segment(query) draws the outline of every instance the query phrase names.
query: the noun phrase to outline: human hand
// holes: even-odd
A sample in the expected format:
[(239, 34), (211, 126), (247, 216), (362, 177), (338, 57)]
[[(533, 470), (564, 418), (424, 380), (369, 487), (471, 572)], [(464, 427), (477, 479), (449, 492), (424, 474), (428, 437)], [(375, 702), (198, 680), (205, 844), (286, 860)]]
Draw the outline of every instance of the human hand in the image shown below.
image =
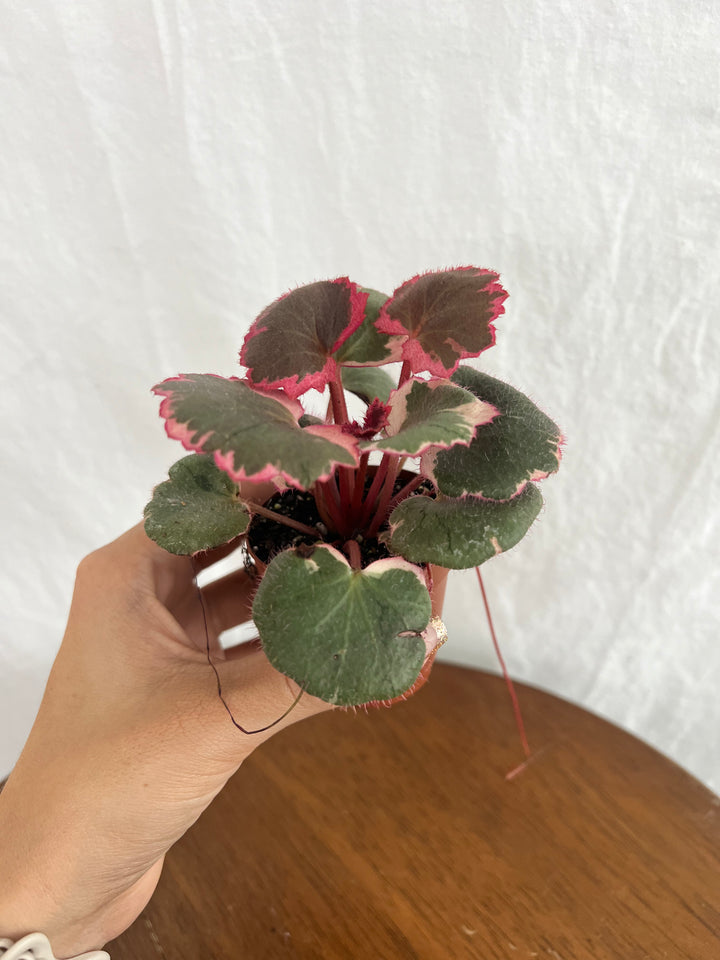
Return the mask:
[[(246, 736), (233, 725), (218, 696), (216, 679), (207, 661), (205, 621), (189, 558), (169, 555), (147, 538), (140, 524), (86, 558), (79, 566), (67, 628), (32, 732), (0, 798), (0, 842), (3, 889), (0, 893), (0, 933), (16, 938), (37, 930), (46, 934), (59, 958), (98, 948), (127, 928), (145, 907), (157, 884), (166, 852), (195, 821), (253, 749), (278, 730), (332, 706), (305, 694), (282, 722), (262, 733)], [(254, 582), (242, 569), (202, 588), (210, 646), (222, 681), (223, 693), (238, 722), (248, 731), (265, 727), (284, 713), (297, 697), (298, 686), (272, 668), (256, 641), (223, 652), (217, 639), (222, 632), (249, 619)], [(198, 569), (208, 566), (230, 551), (225, 547), (194, 558)]]

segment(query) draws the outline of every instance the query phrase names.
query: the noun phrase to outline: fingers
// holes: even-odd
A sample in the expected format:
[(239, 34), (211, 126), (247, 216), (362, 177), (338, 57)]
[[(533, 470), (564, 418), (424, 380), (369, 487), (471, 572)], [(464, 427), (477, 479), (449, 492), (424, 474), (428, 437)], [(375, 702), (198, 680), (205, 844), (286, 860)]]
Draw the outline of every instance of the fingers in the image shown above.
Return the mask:
[(237, 570), (205, 586), (201, 591), (209, 627), (214, 633), (218, 634), (244, 623), (251, 619), (252, 600), (256, 589), (256, 582), (246, 574), (244, 570)]
[(194, 554), (192, 558), (196, 569), (203, 570), (209, 567), (228, 556), (240, 547), (244, 538), (244, 534), (221, 546)]
[(229, 647), (224, 650), (224, 659), (234, 661), (238, 661), (248, 656), (262, 652), (262, 644), (259, 636), (252, 639), (236, 645)]
[[(177, 589), (179, 584), (184, 583), (191, 574), (188, 570), (200, 571), (206, 569), (235, 551), (242, 543), (244, 534), (221, 546), (197, 553), (192, 556), (192, 565), (188, 556), (180, 556), (169, 553), (149, 538), (145, 532), (143, 520), (110, 543), (94, 552), (112, 556), (114, 562), (122, 563), (127, 575), (135, 575), (142, 581), (149, 581), (154, 584), (157, 596), (164, 604)], [(239, 488), (240, 498), (257, 503), (264, 503), (277, 489), (271, 482), (258, 483), (246, 481)]]
[[(127, 554), (129, 558), (133, 556), (137, 559), (147, 559), (157, 568), (167, 568), (171, 570), (183, 568), (188, 564), (188, 555), (176, 555), (165, 550), (148, 537), (145, 531), (143, 522), (140, 522), (102, 549), (109, 549)], [(203, 570), (234, 552), (242, 543), (244, 534), (218, 547), (196, 553), (192, 558), (196, 569)]]
[(171, 608), (181, 602), (196, 572), (204, 570), (233, 553), (241, 544), (244, 537), (238, 537), (219, 547), (200, 552), (192, 556), (171, 554), (149, 538), (145, 532), (143, 523), (138, 523), (106, 546), (96, 551), (92, 556), (105, 557), (115, 569), (122, 573), (122, 580), (152, 590), (161, 602)]

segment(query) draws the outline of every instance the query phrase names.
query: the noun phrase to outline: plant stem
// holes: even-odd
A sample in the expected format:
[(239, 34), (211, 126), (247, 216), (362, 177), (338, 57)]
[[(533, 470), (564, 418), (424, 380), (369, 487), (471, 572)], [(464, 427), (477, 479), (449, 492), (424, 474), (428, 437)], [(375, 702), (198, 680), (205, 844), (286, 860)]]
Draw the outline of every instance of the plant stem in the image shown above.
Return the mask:
[(368, 522), (372, 513), (373, 504), (381, 488), (387, 474), (388, 466), (390, 455), (384, 453), (381, 461), (376, 470), (374, 478), (364, 502), (362, 513), (360, 519), (360, 525), (363, 526)]
[[(517, 727), (525, 757), (529, 758), (531, 753), (516, 692), (512, 681), (510, 677), (496, 637), (493, 622), (481, 573), (480, 568), (476, 567), (475, 569), (482, 596), (492, 640), (496, 655), (499, 661), (509, 694), (511, 699)], [(510, 779), (520, 768), (516, 768), (507, 775), (505, 779)]]
[[(336, 424), (349, 423), (349, 418), (341, 376), (341, 369), (338, 365), (336, 379), (328, 383), (330, 395), (330, 406), (332, 407), (333, 419)], [(338, 467), (338, 478), (340, 487), (338, 508), (339, 518), (343, 518), (343, 506), (349, 507), (351, 493), (350, 478), (351, 468)], [(335, 479), (332, 477), (332, 484), (337, 490)]]
[(330, 514), (324, 492), (321, 484), (316, 484), (314, 491), (313, 491), (316, 507), (323, 523), (329, 532), (335, 530), (335, 522)]
[(418, 488), (425, 478), (420, 472), (419, 474), (406, 483), (404, 487), (396, 493), (388, 505), (387, 510), (389, 516), (398, 504), (407, 497), (409, 497), (412, 492)]
[(343, 388), (341, 380), (340, 368), (338, 365), (337, 375), (336, 379), (328, 382), (330, 397), (332, 405), (334, 422), (337, 424), (348, 423), (349, 419)]
[[(348, 468), (339, 466), (338, 469), (339, 495), (341, 504), (344, 509), (344, 515), (348, 515), (351, 499), (351, 480), (350, 478), (351, 472), (354, 472), (354, 468)], [(352, 519), (348, 517), (348, 520)]]
[(245, 505), (249, 508), (251, 512), (288, 526), (319, 539), (321, 534), (317, 529), (304, 524), (280, 513), (248, 500), (244, 500)]
[(388, 519), (392, 512), (398, 504), (413, 492), (425, 479), (421, 474), (417, 474), (389, 501), (388, 506), (381, 510), (380, 505), (367, 534), (368, 537), (376, 537), (383, 522)]
[(362, 500), (364, 492), (365, 482), (370, 453), (368, 451), (361, 454), (359, 465), (355, 474), (354, 487), (350, 514), (355, 524), (358, 525), (360, 521), (361, 515)]
[(362, 566), (360, 548), (358, 542), (354, 539), (348, 539), (344, 545), (344, 549), (350, 561), (351, 567), (355, 570), (360, 570)]
[(410, 362), (406, 360), (404, 361), (402, 366), (398, 384), (398, 388), (404, 383), (411, 378), (412, 374), (412, 368)]
[(326, 497), (326, 503), (329, 513), (333, 520), (333, 524), (337, 532), (343, 534), (345, 525), (339, 492), (334, 474), (332, 474), (323, 484), (323, 490)]
[(378, 503), (372, 523), (368, 532), (368, 536), (375, 536), (381, 525), (388, 516), (389, 507), (397, 475), (400, 456), (394, 454), (389, 456), (386, 476), (378, 499)]

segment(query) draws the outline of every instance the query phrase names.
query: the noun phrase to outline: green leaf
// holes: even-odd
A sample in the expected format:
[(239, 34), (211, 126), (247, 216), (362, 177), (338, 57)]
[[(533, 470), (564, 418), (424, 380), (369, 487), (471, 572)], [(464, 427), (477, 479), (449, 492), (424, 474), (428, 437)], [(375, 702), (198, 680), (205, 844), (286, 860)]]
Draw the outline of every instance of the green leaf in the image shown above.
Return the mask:
[(362, 325), (339, 347), (334, 356), (337, 362), (346, 365), (381, 365), (396, 361), (401, 359), (400, 351), (403, 338), (393, 337), (379, 331), (375, 324), (383, 305), (388, 299), (387, 295), (371, 288), (359, 287), (359, 291), (368, 294)]
[(410, 379), (390, 395), (391, 411), (387, 428), (388, 437), (362, 445), (364, 449), (375, 449), (413, 457), (434, 445), (445, 447), (460, 443), (468, 444), (474, 435), (477, 425), (489, 421), (496, 413), (494, 408), (477, 400), (472, 394), (446, 380), (435, 379), (429, 381)]
[(500, 415), (480, 428), (468, 447), (457, 447), (447, 450), (428, 450), (423, 458), (422, 472), (431, 477), (443, 494), (454, 498), (469, 494), (500, 500), (514, 497), (528, 481), (541, 479), (558, 470), (562, 437), (559, 427), (532, 403), (530, 399), (510, 385), (467, 366), (461, 366), (451, 378), (454, 382), (497, 409)]
[(169, 480), (158, 485), (144, 511), (144, 528), (149, 537), (171, 554), (188, 555), (220, 546), (246, 532), (250, 518), (249, 513), (238, 498), (238, 487), (227, 475), (216, 467), (211, 456), (193, 454), (180, 459), (169, 469)]
[(323, 419), (313, 415), (307, 413), (302, 415), (299, 419), (298, 424), (303, 428), (310, 426), (317, 425), (321, 425), (325, 423)]
[(402, 345), (402, 360), (409, 363), (413, 373), (428, 371), (436, 376), (449, 377), (461, 359), (478, 355), (494, 343), (494, 321), (504, 310), (503, 303), (507, 296), (495, 272), (471, 266), (443, 271), (431, 272), (416, 276), (400, 286), (382, 308), (376, 326), (383, 333), (407, 337)]
[(159, 413), (166, 419), (166, 431), (170, 437), (181, 440), (186, 449), (213, 454), (217, 466), (237, 482), (245, 480), (263, 481), (281, 478), (293, 486), (307, 490), (316, 480), (328, 478), (337, 464), (352, 466), (358, 463), (357, 442), (335, 425), (312, 425), (302, 429), (297, 422), (304, 412), (302, 406), (279, 391), (273, 394), (252, 388), (246, 381), (206, 374), (190, 374), (166, 380), (152, 389), (163, 398)]
[(427, 651), (421, 633), (428, 625), (432, 607), (421, 571), (397, 557), (374, 562), (360, 572), (352, 569), (339, 551), (323, 544), (312, 552), (288, 550), (277, 555), (268, 566), (253, 603), (253, 617), (271, 665), (293, 679), (309, 693), (333, 704), (354, 705), (397, 697), (415, 684)]
[(412, 496), (403, 501), (391, 514), (389, 544), (392, 551), (415, 563), (432, 563), (453, 569), (463, 569), (479, 565), (492, 557), (513, 547), (522, 539), (537, 516), (542, 506), (542, 497), (535, 484), (528, 484), (521, 494), (509, 501), (494, 501), (471, 497), (456, 499), (434, 499), (423, 496)]
[(387, 372), (377, 367), (366, 366), (368, 367), (342, 367), (341, 372), (343, 385), (346, 390), (353, 393), (369, 405), (373, 399), (377, 398), (387, 404), (391, 390), (395, 389), (396, 384)]
[(346, 276), (330, 281), (320, 281), (297, 288), (269, 305), (252, 324), (245, 338), (240, 359), (248, 369), (248, 379), (257, 386), (284, 389), (290, 397), (295, 398), (312, 388), (322, 391), (327, 383), (337, 376), (337, 364), (333, 355), (362, 323), (367, 297)]

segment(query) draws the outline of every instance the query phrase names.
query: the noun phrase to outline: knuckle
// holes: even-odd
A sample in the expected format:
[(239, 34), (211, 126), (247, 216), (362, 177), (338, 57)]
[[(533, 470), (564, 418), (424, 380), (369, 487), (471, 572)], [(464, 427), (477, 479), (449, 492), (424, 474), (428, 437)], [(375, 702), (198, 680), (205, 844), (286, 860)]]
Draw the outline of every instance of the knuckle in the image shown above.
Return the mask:
[(76, 584), (81, 586), (95, 581), (107, 568), (107, 556), (104, 548), (99, 548), (92, 551), (82, 558), (79, 563), (76, 572)]

